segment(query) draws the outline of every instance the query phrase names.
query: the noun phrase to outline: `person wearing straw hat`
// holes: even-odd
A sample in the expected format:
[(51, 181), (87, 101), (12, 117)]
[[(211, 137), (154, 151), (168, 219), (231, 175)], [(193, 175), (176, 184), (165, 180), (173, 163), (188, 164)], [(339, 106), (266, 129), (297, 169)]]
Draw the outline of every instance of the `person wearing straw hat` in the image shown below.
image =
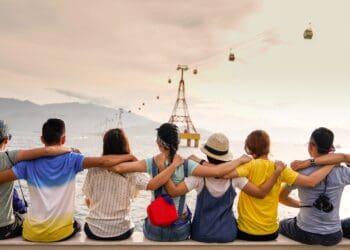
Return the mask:
[[(197, 200), (194, 218), (192, 224), (191, 235), (191, 239), (203, 242), (229, 242), (235, 240), (237, 233), (237, 227), (232, 208), (236, 195), (235, 186), (240, 189), (257, 198), (264, 198), (273, 186), (285, 166), (283, 162), (276, 162), (276, 172), (263, 184), (259, 187), (249, 182), (247, 178), (243, 177), (244, 178), (225, 179), (213, 177), (199, 177), (191, 176), (184, 179), (184, 181), (175, 186), (171, 179), (166, 184), (166, 188), (169, 194), (174, 197), (183, 195), (192, 190), (197, 190)], [(209, 163), (216, 165), (223, 163), (231, 164), (233, 157), (229, 149), (229, 140), (223, 133), (215, 133), (210, 136), (205, 144), (199, 148), (206, 156)], [(194, 155), (189, 158), (204, 165), (205, 160), (199, 158)], [(245, 155), (241, 157), (249, 157)]]
[[(2, 171), (12, 167), (16, 163), (20, 161), (29, 160), (47, 156), (53, 156), (70, 152), (70, 149), (59, 147), (44, 148), (44, 147), (34, 149), (26, 150), (6, 150), (7, 146), (10, 141), (12, 137), (9, 130), (8, 125), (2, 120), (0, 120), (0, 171)], [(15, 211), (13, 205), (19, 204), (12, 202), (14, 198), (14, 185), (12, 181), (8, 183), (2, 184), (0, 186), (0, 240), (5, 239), (16, 237), (22, 235), (22, 228), (23, 218), (20, 211)]]

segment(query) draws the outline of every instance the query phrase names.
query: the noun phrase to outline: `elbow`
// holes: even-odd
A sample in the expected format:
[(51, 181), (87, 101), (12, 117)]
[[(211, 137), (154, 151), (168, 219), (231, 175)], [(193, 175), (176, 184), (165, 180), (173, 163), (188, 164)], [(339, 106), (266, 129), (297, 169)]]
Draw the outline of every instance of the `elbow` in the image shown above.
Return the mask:
[(319, 183), (313, 182), (315, 181), (311, 181), (307, 183), (307, 187), (309, 188), (313, 188)]
[(158, 188), (154, 185), (155, 184), (150, 183), (147, 185), (147, 190), (154, 191)]

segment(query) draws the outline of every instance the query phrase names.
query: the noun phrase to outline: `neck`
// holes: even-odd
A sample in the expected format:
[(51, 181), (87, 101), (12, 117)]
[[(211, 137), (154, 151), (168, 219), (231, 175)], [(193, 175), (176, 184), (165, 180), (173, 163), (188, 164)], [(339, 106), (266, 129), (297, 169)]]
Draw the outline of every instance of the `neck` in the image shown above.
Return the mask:
[(264, 155), (257, 158), (258, 159), (268, 160), (268, 155)]
[(62, 144), (61, 143), (57, 143), (49, 144), (45, 143), (44, 145), (45, 147), (58, 146), (62, 146)]
[(6, 147), (5, 143), (1, 143), (0, 146), (0, 151), (4, 151)]

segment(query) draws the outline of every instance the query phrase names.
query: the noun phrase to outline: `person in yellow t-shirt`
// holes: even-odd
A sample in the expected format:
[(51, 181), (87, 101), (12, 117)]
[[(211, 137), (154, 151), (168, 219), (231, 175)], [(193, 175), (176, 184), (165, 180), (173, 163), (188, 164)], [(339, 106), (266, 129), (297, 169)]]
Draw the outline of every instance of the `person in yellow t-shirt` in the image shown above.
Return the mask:
[[(238, 205), (238, 233), (237, 238), (240, 239), (254, 241), (265, 241), (277, 239), (278, 234), (278, 215), (277, 213), (280, 187), (282, 182), (292, 185), (293, 184), (308, 187), (314, 187), (327, 176), (335, 165), (330, 165), (315, 172), (309, 176), (305, 176), (298, 173), (289, 168), (285, 168), (280, 175), (277, 181), (271, 190), (264, 199), (257, 199), (243, 192), (240, 193)], [(237, 168), (224, 178), (243, 177), (247, 177), (253, 183), (258, 186), (265, 182), (273, 173), (275, 169), (275, 162), (268, 159), (270, 148), (270, 139), (268, 134), (264, 131), (260, 130), (256, 130), (249, 134), (245, 142), (245, 151), (254, 158), (253, 160)]]

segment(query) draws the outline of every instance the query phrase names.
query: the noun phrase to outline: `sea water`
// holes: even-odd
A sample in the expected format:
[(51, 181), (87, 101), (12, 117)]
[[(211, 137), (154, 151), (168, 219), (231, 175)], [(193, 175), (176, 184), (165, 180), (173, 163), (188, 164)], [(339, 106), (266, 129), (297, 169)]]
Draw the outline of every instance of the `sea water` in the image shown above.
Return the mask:
[[(91, 156), (97, 156), (101, 155), (102, 149), (102, 136), (99, 134), (79, 135), (75, 134), (73, 135), (67, 134), (67, 146), (79, 148), (84, 155)], [(307, 144), (273, 143), (271, 150), (271, 158), (274, 159), (282, 160), (288, 163), (296, 159), (304, 159), (308, 158), (307, 149)], [(155, 141), (154, 134), (129, 134), (129, 139), (132, 151), (139, 159), (149, 158), (158, 153), (158, 150)], [(131, 208), (131, 215), (137, 230), (142, 231), (142, 222), (146, 215), (146, 208), (150, 201), (151, 197), (150, 192), (144, 191), (139, 193), (138, 197), (134, 199)], [(9, 149), (22, 149), (41, 146), (40, 139), (40, 134), (37, 132), (30, 133), (26, 132), (14, 131), (13, 138), (9, 145)], [(85, 205), (82, 188), (86, 172), (86, 170), (78, 174), (76, 181), (76, 216), (79, 221), (83, 222), (89, 210)], [(350, 187), (346, 187), (342, 199), (340, 214), (341, 218), (350, 217)], [(287, 207), (283, 205), (279, 205), (279, 215), (280, 219), (297, 216), (298, 209)], [(192, 154), (196, 154), (200, 157), (205, 158), (198, 148), (188, 148), (181, 144), (179, 152), (183, 157), (187, 157)], [(237, 157), (243, 153), (243, 142), (236, 141), (231, 143), (231, 152)], [(196, 193), (193, 191), (188, 194), (187, 199), (190, 209), (194, 212), (196, 197)], [(25, 181), (21, 181), (25, 195), (30, 204), (27, 188)], [(234, 211), (236, 215), (237, 199), (236, 198), (234, 206)], [(350, 149), (343, 148), (341, 151), (350, 153)], [(291, 194), (297, 198), (297, 192), (295, 191)]]

